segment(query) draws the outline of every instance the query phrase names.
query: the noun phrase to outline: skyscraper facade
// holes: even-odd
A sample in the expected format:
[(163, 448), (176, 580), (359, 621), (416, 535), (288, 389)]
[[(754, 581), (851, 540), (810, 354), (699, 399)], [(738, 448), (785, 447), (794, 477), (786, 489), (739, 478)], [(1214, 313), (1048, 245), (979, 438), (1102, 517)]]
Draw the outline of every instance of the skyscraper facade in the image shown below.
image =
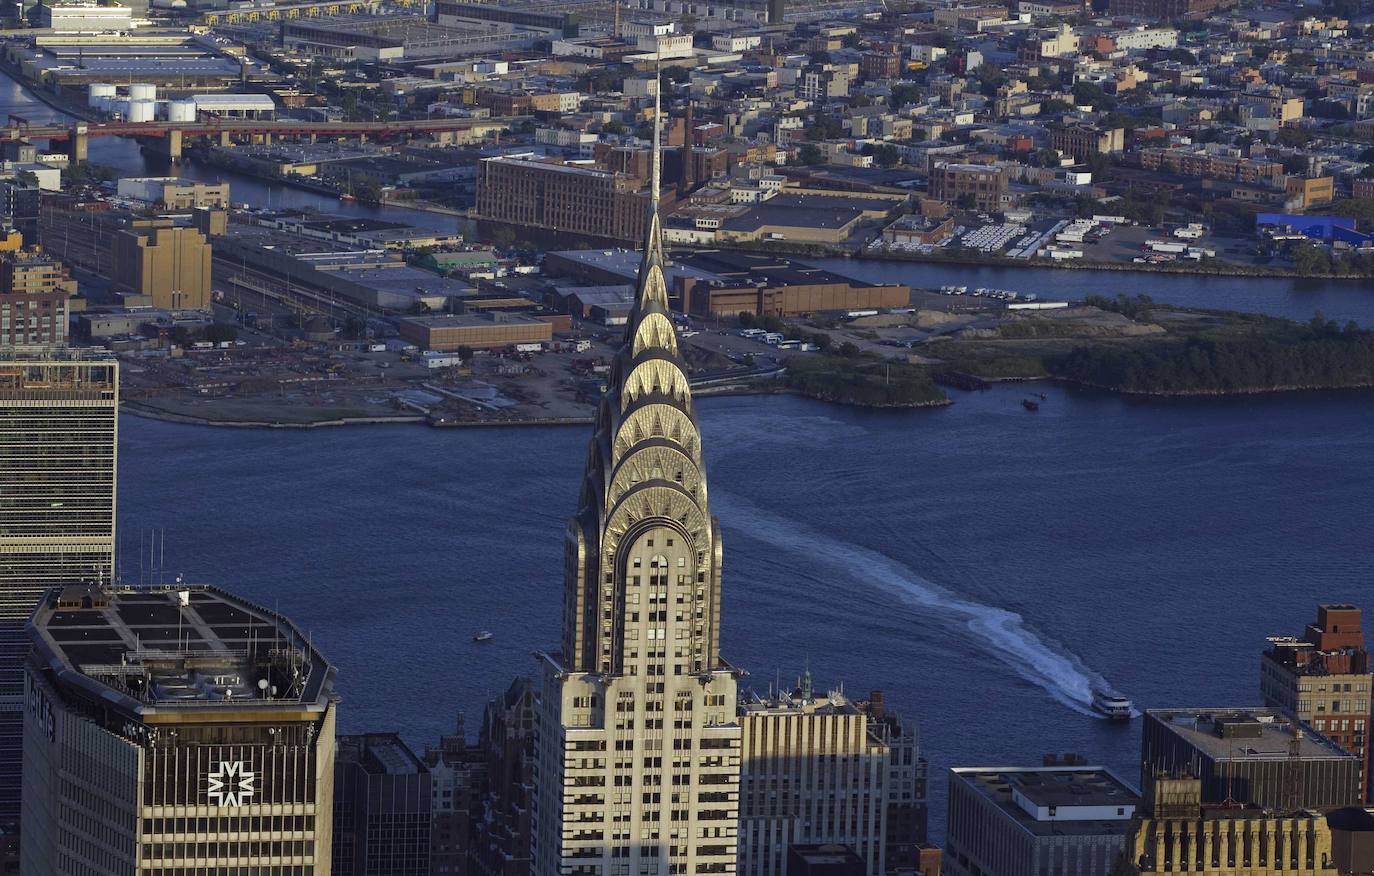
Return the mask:
[[(636, 299), (598, 411), (578, 508), (565, 536), (565, 601), (561, 652), (541, 655), (543, 670), (533, 857), (536, 876), (655, 876), (735, 872), (741, 733), (736, 717), (737, 673), (720, 657), (721, 541), (718, 524), (709, 511), (700, 433), (668, 303), (661, 228), (656, 208), (651, 207)], [(655, 160), (652, 189), (657, 192), (660, 174)]]
[(23, 661), (29, 647), (23, 629), (46, 588), (110, 580), (113, 572), (118, 390), (117, 363), (112, 359), (65, 349), (0, 349), (0, 822), (18, 819), (23, 691)]
[(334, 671), (299, 629), (281, 616), (211, 587), (132, 588), (107, 586), (67, 586), (46, 596), (33, 616), (26, 680), (21, 867), (24, 876), (223, 873), (328, 876), (330, 868), (335, 732)]
[(431, 871), (432, 774), (396, 733), (370, 733), (359, 735), (339, 735), (336, 741), (331, 876), (429, 876)]
[(901, 869), (913, 872), (919, 863), (917, 845), (925, 840), (925, 762), (920, 758), (916, 734), (873, 704), (852, 702), (840, 690), (813, 696), (808, 672), (797, 691), (746, 695), (741, 701), (742, 747), (739, 867), (744, 876), (787, 876), (791, 845), (839, 845), (852, 849), (863, 862), (863, 871), (874, 876)]

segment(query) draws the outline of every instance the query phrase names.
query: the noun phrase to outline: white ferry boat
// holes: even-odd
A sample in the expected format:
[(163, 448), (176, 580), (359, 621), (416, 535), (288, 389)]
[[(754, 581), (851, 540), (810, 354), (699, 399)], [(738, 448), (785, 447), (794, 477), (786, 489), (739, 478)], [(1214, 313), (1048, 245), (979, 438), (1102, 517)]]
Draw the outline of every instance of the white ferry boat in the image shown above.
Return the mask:
[(1133, 716), (1133, 705), (1132, 701), (1120, 695), (1105, 689), (1098, 689), (1093, 691), (1092, 707), (1109, 720), (1116, 721), (1129, 721)]

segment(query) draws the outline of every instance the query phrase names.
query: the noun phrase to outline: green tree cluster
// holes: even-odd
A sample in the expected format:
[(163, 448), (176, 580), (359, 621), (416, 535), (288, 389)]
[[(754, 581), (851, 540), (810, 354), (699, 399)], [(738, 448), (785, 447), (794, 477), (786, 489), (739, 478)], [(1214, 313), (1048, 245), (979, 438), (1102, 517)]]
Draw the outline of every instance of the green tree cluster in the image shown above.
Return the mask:
[(828, 401), (878, 407), (911, 406), (943, 403), (948, 400), (924, 367), (872, 358), (841, 358), (823, 356), (819, 357), (796, 357), (789, 361), (785, 379), (789, 386), (807, 396)]
[(1308, 325), (1285, 324), (1284, 328), (1233, 338), (1192, 337), (1180, 343), (1167, 341), (1129, 348), (1116, 346), (1081, 347), (1048, 364), (1054, 375), (1112, 389), (1140, 392), (1190, 393), (1251, 391), (1282, 388), (1360, 386), (1374, 384), (1374, 332), (1359, 329), (1351, 323), (1343, 330), (1319, 316)]

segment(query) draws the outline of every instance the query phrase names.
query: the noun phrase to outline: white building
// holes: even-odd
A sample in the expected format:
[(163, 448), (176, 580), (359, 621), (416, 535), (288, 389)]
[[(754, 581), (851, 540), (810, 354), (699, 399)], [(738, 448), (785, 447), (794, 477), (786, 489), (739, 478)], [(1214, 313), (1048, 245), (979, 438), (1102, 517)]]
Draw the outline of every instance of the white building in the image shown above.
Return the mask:
[(103, 6), (91, 3), (54, 5), (40, 4), (40, 25), (60, 33), (108, 33), (126, 31), (133, 29), (131, 8), (122, 6)]
[(720, 657), (721, 541), (719, 526), (708, 507), (700, 431), (669, 308), (660, 220), (650, 198), (652, 210), (634, 306), (598, 410), (578, 512), (570, 522), (564, 539), (565, 589), (562, 643), (559, 653), (541, 654), (542, 686), (533, 851), (535, 875), (665, 876), (736, 873), (741, 728), (736, 720), (737, 672)]

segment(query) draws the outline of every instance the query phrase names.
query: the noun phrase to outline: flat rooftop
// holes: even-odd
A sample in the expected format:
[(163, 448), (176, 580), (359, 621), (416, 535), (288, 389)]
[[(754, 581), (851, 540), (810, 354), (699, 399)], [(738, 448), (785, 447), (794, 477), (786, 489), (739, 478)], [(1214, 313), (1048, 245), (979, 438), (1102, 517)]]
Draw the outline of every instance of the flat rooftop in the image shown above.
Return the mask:
[(495, 325), (528, 324), (547, 324), (544, 320), (518, 313), (484, 313), (480, 314), (447, 314), (406, 317), (401, 321), (431, 329), (471, 327), (489, 327)]
[[(1142, 801), (1138, 792), (1104, 766), (1069, 766), (1034, 768), (955, 768), (951, 770), (951, 782), (962, 780), (971, 789), (996, 805), (1007, 819), (1015, 822), (1026, 832), (1037, 835), (1125, 835), (1129, 828), (1132, 814)], [(1116, 812), (1116, 817), (1091, 817), (1102, 812)], [(1045, 814), (1036, 818), (1037, 808)]]
[(288, 619), (217, 589), (202, 585), (180, 585), (172, 587), (71, 587), (50, 593), (35, 611), (29, 626), (36, 660), (51, 671), (59, 684), (79, 688), (92, 698), (138, 717), (189, 710), (282, 708), (324, 710), (332, 694), (334, 670)]
[(365, 772), (374, 775), (400, 775), (425, 773), (429, 770), (396, 733), (369, 733), (361, 735), (339, 735), (336, 741), (336, 760), (341, 763), (356, 763), (362, 766)]
[[(1216, 761), (1281, 760), (1290, 758), (1295, 737), (1293, 720), (1276, 709), (1264, 708), (1233, 708), (1225, 709), (1147, 710), (1146, 719), (1156, 721), (1208, 757)], [(1299, 759), (1344, 759), (1354, 757), (1329, 740), (1304, 727), (1297, 738)]]

